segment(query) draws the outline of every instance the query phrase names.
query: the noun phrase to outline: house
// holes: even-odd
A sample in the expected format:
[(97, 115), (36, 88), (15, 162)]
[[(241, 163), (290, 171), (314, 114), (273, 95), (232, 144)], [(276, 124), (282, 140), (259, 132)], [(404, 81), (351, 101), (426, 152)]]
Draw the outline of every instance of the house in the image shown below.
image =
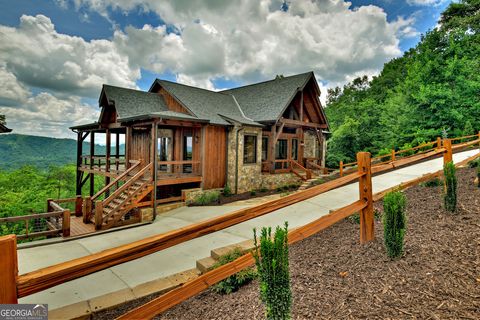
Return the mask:
[[(328, 131), (328, 123), (319, 99), (320, 91), (313, 72), (285, 77), (279, 76), (272, 80), (217, 92), (158, 79), (151, 86), (148, 92), (103, 85), (99, 100), (101, 112), (98, 122), (72, 127), (78, 136), (77, 185), (77, 194), (82, 194), (82, 189), (87, 183), (92, 203), (87, 206), (87, 221), (96, 215), (97, 228), (105, 228), (117, 225), (130, 215), (132, 210), (144, 206), (156, 208), (154, 204), (185, 200), (185, 190), (205, 190), (228, 187), (236, 194), (262, 188), (271, 188), (308, 179), (315, 170), (322, 169), (325, 165), (326, 135)], [(95, 152), (95, 135), (104, 134), (107, 146), (105, 154), (100, 155)], [(95, 176), (105, 176), (106, 187), (94, 195)], [(90, 150), (82, 150), (82, 145), (89, 135)], [(125, 141), (125, 153), (121, 154), (121, 143)]]
[(13, 130), (6, 127), (5, 117), (4, 115), (0, 115), (0, 133), (8, 133), (12, 131)]

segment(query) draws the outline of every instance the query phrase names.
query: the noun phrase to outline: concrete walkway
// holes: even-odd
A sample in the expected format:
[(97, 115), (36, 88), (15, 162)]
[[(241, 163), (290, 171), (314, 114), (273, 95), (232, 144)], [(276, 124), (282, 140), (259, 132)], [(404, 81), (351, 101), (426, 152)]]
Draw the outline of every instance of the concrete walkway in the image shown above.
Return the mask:
[[(158, 286), (158, 279), (166, 277), (195, 268), (195, 261), (209, 256), (212, 249), (238, 243), (253, 238), (252, 228), (256, 227), (281, 225), (288, 220), (290, 228), (295, 228), (306, 224), (326, 214), (331, 210), (342, 207), (358, 200), (358, 184), (354, 183), (325, 193), (266, 215), (178, 245), (142, 258), (113, 267), (57, 286), (39, 293), (20, 299), (20, 303), (49, 303), (49, 310), (58, 309), (68, 313), (57, 313), (57, 318), (66, 314), (76, 316), (100, 309), (139, 297), (151, 292), (153, 287)], [(246, 206), (214, 206), (210, 207), (182, 207), (158, 216), (154, 223), (147, 225), (60, 243), (18, 250), (19, 270), (21, 274), (54, 264), (100, 251), (171, 230), (237, 210)], [(376, 193), (429, 173), (443, 169), (443, 159), (439, 158), (383, 174), (373, 178), (373, 191)], [(454, 154), (454, 161), (459, 162), (477, 153), (477, 149)]]

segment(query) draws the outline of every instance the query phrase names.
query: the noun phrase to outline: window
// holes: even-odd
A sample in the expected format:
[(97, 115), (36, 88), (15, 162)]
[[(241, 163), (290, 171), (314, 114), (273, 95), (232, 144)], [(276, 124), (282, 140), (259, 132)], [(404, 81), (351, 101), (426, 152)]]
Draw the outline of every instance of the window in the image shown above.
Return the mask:
[(288, 141), (287, 139), (279, 139), (277, 142), (275, 150), (275, 159), (279, 159), (284, 160), (282, 159), (287, 159)]
[(292, 145), (291, 158), (294, 160), (298, 160), (298, 140), (296, 139), (292, 139)]
[(267, 161), (268, 159), (268, 146), (269, 138), (267, 137), (262, 137), (262, 161)]
[(257, 155), (257, 136), (251, 135), (245, 135), (244, 138), (244, 164), (249, 164), (256, 163)]

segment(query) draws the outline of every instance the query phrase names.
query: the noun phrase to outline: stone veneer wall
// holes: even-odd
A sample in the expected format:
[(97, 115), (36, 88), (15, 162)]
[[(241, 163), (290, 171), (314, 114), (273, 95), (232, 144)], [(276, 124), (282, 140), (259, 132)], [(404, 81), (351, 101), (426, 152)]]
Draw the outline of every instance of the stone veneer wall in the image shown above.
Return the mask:
[[(238, 181), (237, 192), (241, 193), (260, 188), (262, 180), (261, 177), (261, 155), (262, 129), (257, 127), (244, 127), (234, 126), (228, 133), (228, 151), (227, 166), (228, 168), (227, 183), (233, 193), (236, 191), (236, 157), (238, 151)], [(257, 135), (257, 162), (252, 164), (243, 164), (244, 135)], [(237, 145), (237, 131), (239, 131), (238, 144), (238, 148)]]
[(297, 184), (301, 184), (303, 182), (299, 177), (292, 173), (286, 173), (274, 174), (264, 173), (260, 176), (262, 177), (261, 188), (274, 189), (287, 185)]

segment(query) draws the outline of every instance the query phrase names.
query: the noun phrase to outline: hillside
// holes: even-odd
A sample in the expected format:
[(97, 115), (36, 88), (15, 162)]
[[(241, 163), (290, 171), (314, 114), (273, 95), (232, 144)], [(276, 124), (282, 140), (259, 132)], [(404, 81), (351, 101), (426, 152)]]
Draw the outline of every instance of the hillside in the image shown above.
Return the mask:
[[(43, 169), (52, 166), (62, 166), (66, 164), (71, 164), (76, 162), (76, 140), (70, 139), (61, 139), (46, 137), (35, 136), (15, 134), (5, 134), (0, 136), (0, 170), (9, 170), (18, 168), (27, 165), (31, 165)], [(100, 145), (96, 145), (95, 150), (96, 154), (105, 154), (105, 146)], [(83, 142), (83, 150), (89, 150), (91, 143)], [(123, 153), (123, 144), (120, 151)]]
[(341, 159), (345, 162), (353, 161), (357, 151), (368, 151), (376, 155), (390, 153), (391, 149), (408, 148), (434, 139), (438, 136), (452, 137), (473, 134), (480, 130), (480, 25), (480, 2), (476, 0), (464, 0), (457, 3), (452, 3), (442, 14), (439, 27), (426, 33), (416, 47), (408, 51), (404, 55), (385, 64), (381, 73), (372, 79), (365, 76), (356, 79), (342, 88), (331, 89), (328, 93), (326, 110), (332, 133), (328, 146), (327, 160), (328, 166), (335, 167)]

